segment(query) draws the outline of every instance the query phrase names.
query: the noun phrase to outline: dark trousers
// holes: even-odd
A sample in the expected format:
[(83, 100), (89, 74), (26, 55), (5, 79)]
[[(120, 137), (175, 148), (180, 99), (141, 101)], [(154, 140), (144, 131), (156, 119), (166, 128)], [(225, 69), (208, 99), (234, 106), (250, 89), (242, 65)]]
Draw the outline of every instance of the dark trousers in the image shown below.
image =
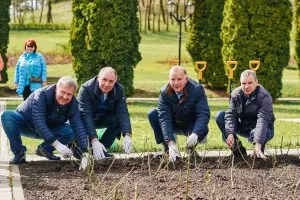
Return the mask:
[[(216, 115), (216, 122), (220, 130), (221, 130), (223, 142), (224, 141), (226, 140), (225, 123), (225, 111), (219, 111)], [(239, 130), (238, 129), (237, 134), (243, 137), (248, 138), (248, 141), (252, 143), (253, 143), (254, 137), (254, 133), (255, 129), (254, 129), (249, 132), (242, 132)], [(268, 128), (266, 135), (266, 137), (263, 144), (260, 144), (263, 146), (269, 141), (273, 138), (274, 134), (274, 129), (272, 128)]]
[[(162, 131), (159, 121), (158, 116), (158, 110), (156, 109), (152, 109), (148, 114), (148, 118), (151, 126), (154, 132), (155, 137), (157, 144), (161, 144), (161, 143), (165, 144), (165, 142)], [(178, 126), (178, 124), (173, 123), (173, 130), (174, 134), (182, 134), (186, 136), (190, 135), (192, 132), (195, 125), (195, 121), (184, 128)], [(208, 133), (208, 127), (206, 127), (206, 129), (204, 133), (201, 133), (198, 138), (198, 142), (202, 141), (207, 135)]]
[(111, 147), (111, 146), (116, 138), (120, 139), (121, 133), (121, 129), (119, 121), (116, 115), (105, 115), (99, 119), (94, 121), (95, 128), (107, 128), (103, 135), (99, 141), (107, 148)]
[(22, 94), (23, 96), (24, 101), (27, 99), (32, 92), (31, 93), (30, 86), (28, 85), (26, 86), (25, 86)]

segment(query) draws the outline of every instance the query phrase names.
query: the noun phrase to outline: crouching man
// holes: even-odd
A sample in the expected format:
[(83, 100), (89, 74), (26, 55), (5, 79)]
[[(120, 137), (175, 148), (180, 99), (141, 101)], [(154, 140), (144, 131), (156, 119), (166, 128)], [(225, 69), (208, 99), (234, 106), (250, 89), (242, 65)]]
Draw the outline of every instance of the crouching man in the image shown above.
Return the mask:
[[(105, 67), (100, 70), (99, 75), (84, 83), (80, 88), (77, 98), (79, 103), (79, 107), (92, 147), (93, 155), (96, 161), (107, 157), (112, 157), (113, 155), (107, 152), (106, 148), (110, 148), (116, 138), (120, 139), (122, 133), (123, 137), (124, 137), (123, 148), (126, 153), (130, 153), (132, 148), (131, 135), (131, 125), (123, 87), (117, 80), (118, 76), (116, 70), (111, 67)], [(96, 128), (107, 128), (102, 137), (99, 140), (96, 132)]]
[(254, 145), (254, 154), (260, 158), (265, 158), (264, 151), (266, 143), (271, 140), (274, 135), (274, 124), (275, 118), (273, 112), (272, 98), (266, 89), (262, 85), (258, 84), (257, 75), (251, 70), (246, 70), (241, 73), (240, 80), (241, 86), (235, 89), (232, 93), (229, 108), (227, 111), (219, 111), (216, 116), (216, 122), (222, 133), (222, 137), (235, 156), (247, 155), (246, 149), (243, 146), (237, 135), (248, 138), (248, 141)]
[(34, 91), (23, 103), (19, 105), (15, 111), (5, 111), (1, 117), (3, 128), (10, 142), (10, 146), (11, 150), (14, 154), (14, 158), (9, 162), (15, 164), (24, 163), (25, 159), (26, 147), (22, 144), (21, 135), (32, 138), (42, 139), (45, 141), (37, 147), (36, 154), (45, 157), (50, 160), (60, 160), (60, 157), (54, 155), (53, 152), (56, 149), (63, 158), (70, 158), (74, 153), (66, 146), (76, 139), (78, 143), (83, 156), (85, 159), (82, 167), (85, 168), (87, 164), (87, 151), (88, 145), (87, 136), (83, 122), (82, 122), (76, 98), (74, 97), (74, 93), (78, 87), (76, 82), (70, 77), (63, 77), (58, 80), (57, 84), (47, 86)]
[(208, 132), (208, 124), (210, 116), (210, 111), (203, 86), (188, 77), (185, 69), (180, 66), (175, 66), (170, 69), (169, 76), (169, 83), (161, 89), (158, 104), (158, 109), (152, 109), (148, 115), (149, 121), (153, 130), (157, 144), (163, 144), (165, 152), (168, 153), (170, 161), (175, 161), (176, 157), (180, 157), (180, 153), (176, 144), (176, 139), (174, 134), (178, 133), (187, 136), (187, 148), (190, 150), (194, 150), (190, 153), (195, 153), (194, 148), (198, 143), (206, 139)]

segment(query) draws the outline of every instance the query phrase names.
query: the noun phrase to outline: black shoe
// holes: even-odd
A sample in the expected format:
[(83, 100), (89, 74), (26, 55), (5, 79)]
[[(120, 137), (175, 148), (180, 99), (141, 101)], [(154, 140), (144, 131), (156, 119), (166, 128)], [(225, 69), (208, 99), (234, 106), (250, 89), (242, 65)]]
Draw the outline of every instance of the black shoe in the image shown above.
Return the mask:
[(247, 152), (245, 148), (242, 144), (240, 140), (237, 139), (234, 144), (234, 147), (231, 149), (234, 156), (237, 157), (245, 157), (247, 156)]
[(39, 145), (36, 150), (36, 155), (43, 157), (45, 157), (50, 160), (60, 160), (61, 158), (57, 156), (53, 155), (52, 151), (51, 153), (47, 151), (42, 147)]
[(189, 153), (190, 158), (200, 158), (200, 156), (196, 150), (194, 149), (196, 148), (188, 148), (187, 151), (188, 155)]
[(15, 154), (14, 159), (13, 157), (10, 161), (10, 164), (18, 164), (25, 163), (26, 161), (25, 156), (26, 158), (25, 153), (26, 152), (19, 152)]
[(107, 152), (103, 151), (105, 156), (105, 158), (110, 158), (114, 157), (114, 155)]

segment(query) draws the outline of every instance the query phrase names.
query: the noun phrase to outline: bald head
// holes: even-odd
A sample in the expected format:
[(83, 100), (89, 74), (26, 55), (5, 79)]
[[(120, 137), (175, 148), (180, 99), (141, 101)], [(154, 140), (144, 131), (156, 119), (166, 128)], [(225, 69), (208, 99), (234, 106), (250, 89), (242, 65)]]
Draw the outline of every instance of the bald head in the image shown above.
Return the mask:
[(185, 69), (181, 66), (180, 66), (176, 65), (178, 66), (174, 66), (170, 69), (169, 76), (170, 74), (175, 72), (176, 73), (181, 73), (185, 75), (187, 75), (187, 73)]
[(187, 77), (187, 73), (185, 69), (181, 66), (174, 66), (170, 69), (169, 76), (169, 84), (175, 92), (182, 92), (184, 88), (187, 83), (188, 78)]

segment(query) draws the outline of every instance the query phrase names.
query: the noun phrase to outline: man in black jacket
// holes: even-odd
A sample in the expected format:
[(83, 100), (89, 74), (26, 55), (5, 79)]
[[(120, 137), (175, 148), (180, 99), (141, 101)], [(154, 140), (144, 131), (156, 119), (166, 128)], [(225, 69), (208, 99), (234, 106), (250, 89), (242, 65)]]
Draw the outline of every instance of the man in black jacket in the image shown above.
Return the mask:
[(226, 112), (222, 111), (219, 111), (216, 116), (216, 121), (218, 126), (222, 133), (222, 137), (232, 151), (235, 156), (239, 156), (241, 154), (247, 155), (246, 150), (242, 145), (236, 134), (248, 138), (249, 142), (253, 143), (254, 147), (254, 154), (260, 158), (265, 158), (264, 151), (265, 145), (274, 135), (274, 124), (275, 118), (273, 112), (272, 98), (268, 92), (263, 86), (259, 84), (255, 73), (251, 70), (245, 70), (240, 77), (241, 86), (235, 89), (232, 93), (229, 108)]
[[(79, 110), (80, 110), (85, 124), (86, 130), (92, 145), (93, 153), (95, 160), (98, 160), (107, 157), (113, 156), (107, 152), (106, 148), (109, 148), (113, 143), (116, 138), (120, 139), (121, 133), (122, 131), (124, 138), (123, 148), (127, 154), (131, 151), (131, 125), (123, 86), (117, 82), (117, 72), (111, 67), (105, 67), (100, 70), (99, 75), (89, 80), (82, 85), (79, 91), (77, 98), (79, 102)], [(107, 128), (103, 135), (99, 140), (96, 132), (96, 128)]]
[(70, 77), (63, 77), (58, 80), (57, 84), (46, 86), (35, 91), (21, 104), (17, 107), (16, 111), (5, 111), (1, 117), (3, 128), (6, 133), (9, 140), (11, 149), (15, 156), (10, 162), (14, 164), (17, 164), (25, 162), (25, 157), (26, 147), (22, 144), (21, 135), (33, 138), (44, 139), (43, 143), (39, 145), (36, 151), (37, 155), (43, 156), (51, 160), (60, 160), (60, 157), (55, 156), (52, 152), (56, 149), (63, 158), (70, 158), (74, 153), (66, 146), (76, 139), (82, 152), (86, 162), (88, 144), (86, 132), (78, 108), (78, 104), (74, 94), (77, 88), (77, 83)]

